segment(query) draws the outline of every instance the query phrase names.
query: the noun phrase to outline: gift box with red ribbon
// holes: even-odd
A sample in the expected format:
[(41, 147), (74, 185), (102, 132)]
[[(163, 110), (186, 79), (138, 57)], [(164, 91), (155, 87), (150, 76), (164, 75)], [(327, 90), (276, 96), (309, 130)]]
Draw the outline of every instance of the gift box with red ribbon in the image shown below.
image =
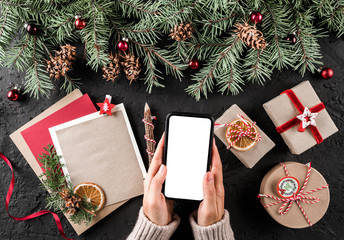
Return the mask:
[(327, 111), (324, 104), (321, 101), (312, 87), (309, 81), (305, 81), (292, 88), (283, 92), (278, 96), (263, 105), (264, 108), (276, 127), (277, 132), (279, 132), (292, 153), (295, 154), (300, 154), (312, 147), (322, 142), (326, 138), (338, 131), (338, 130)]

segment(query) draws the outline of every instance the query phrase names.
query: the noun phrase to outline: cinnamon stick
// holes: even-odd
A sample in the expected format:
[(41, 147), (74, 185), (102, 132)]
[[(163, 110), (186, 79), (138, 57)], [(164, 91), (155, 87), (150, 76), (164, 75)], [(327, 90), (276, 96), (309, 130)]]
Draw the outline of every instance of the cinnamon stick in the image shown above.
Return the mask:
[(155, 146), (156, 144), (154, 140), (154, 127), (151, 125), (149, 124), (152, 124), (152, 116), (150, 108), (148, 104), (146, 102), (144, 109), (144, 119), (146, 122), (144, 123), (145, 127), (145, 132), (147, 148), (147, 152), (149, 160), (149, 164), (150, 164), (153, 157), (153, 155), (155, 152)]

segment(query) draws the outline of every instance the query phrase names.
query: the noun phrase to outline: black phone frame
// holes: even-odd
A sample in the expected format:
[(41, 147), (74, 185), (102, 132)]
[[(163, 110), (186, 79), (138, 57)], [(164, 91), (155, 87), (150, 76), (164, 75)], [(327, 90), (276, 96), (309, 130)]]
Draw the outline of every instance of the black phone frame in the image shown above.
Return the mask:
[[(166, 167), (167, 165), (167, 154), (168, 148), (167, 150), (168, 142), (168, 138), (169, 132), (168, 134), (169, 124), (169, 120), (171, 116), (182, 116), (187, 117), (206, 118), (211, 120), (211, 122), (210, 136), (209, 143), (208, 159), (207, 164), (207, 173), (210, 169), (212, 153), (213, 140), (214, 124), (214, 120), (212, 116), (208, 114), (195, 113), (183, 112), (171, 112), (166, 116), (165, 125), (165, 135), (164, 144), (163, 163)], [(204, 199), (201, 200), (189, 199), (184, 199), (168, 197), (165, 196), (165, 183), (164, 181), (162, 188), (162, 192), (164, 195), (166, 199), (173, 200), (183, 200), (195, 202), (200, 202)]]

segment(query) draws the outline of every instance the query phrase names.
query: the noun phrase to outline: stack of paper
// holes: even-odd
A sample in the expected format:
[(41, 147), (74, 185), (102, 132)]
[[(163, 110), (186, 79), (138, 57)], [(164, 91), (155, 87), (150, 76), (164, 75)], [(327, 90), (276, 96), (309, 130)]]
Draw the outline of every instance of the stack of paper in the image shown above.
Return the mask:
[(99, 115), (87, 94), (83, 95), (79, 90), (75, 90), (45, 111), (13, 133), (10, 137), (21, 152), (37, 176), (43, 173), (37, 160), (38, 156), (48, 144), (54, 144), (58, 154), (62, 156), (61, 161), (65, 164), (64, 173), (70, 175), (70, 180), (74, 186), (81, 182), (94, 182), (103, 188), (107, 199), (105, 207), (99, 211), (93, 221), (87, 225), (70, 223), (78, 234), (82, 233), (123, 204), (130, 198), (143, 194), (143, 182), (146, 172), (123, 104), (117, 105), (113, 110), (112, 116), (104, 115)]

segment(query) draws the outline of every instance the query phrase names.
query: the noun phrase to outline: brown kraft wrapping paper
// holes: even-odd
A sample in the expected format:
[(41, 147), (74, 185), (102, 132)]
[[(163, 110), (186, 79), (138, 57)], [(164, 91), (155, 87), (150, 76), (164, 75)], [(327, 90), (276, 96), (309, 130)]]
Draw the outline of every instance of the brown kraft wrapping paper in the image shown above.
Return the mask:
[[(248, 168), (252, 168), (261, 158), (275, 146), (274, 142), (257, 126), (256, 126), (260, 135), (261, 135), (262, 139), (258, 142), (250, 149), (246, 151), (238, 151), (234, 149), (230, 148), (229, 150)], [(216, 120), (216, 123), (223, 124), (227, 124), (239, 118), (238, 115), (239, 114), (243, 115), (245, 119), (250, 120), (248, 121), (254, 122), (235, 104), (225, 111), (223, 115)], [(215, 135), (228, 147), (228, 143), (225, 136), (227, 127), (221, 127), (214, 131)]]
[[(143, 193), (143, 178), (126, 124), (122, 110), (116, 110), (117, 106), (112, 109), (112, 116), (106, 115), (55, 131), (73, 186), (83, 182), (90, 182), (98, 184), (105, 192), (106, 200), (106, 206), (144, 194)], [(98, 112), (92, 115), (99, 115)]]
[[(43, 172), (38, 163), (24, 139), (21, 132), (36, 123), (52, 114), (82, 96), (81, 90), (75, 90), (70, 94), (69, 94), (40, 114), (29, 122), (27, 123), (10, 135), (10, 137), (37, 176), (40, 176)], [(86, 224), (75, 224), (70, 221), (69, 220), (67, 215), (65, 215), (72, 226), (78, 235), (82, 234), (84, 232), (105, 217), (125, 203), (127, 201), (123, 201), (112, 205), (107, 206), (100, 210), (94, 218), (92, 222), (90, 222), (86, 227)]]
[[(310, 226), (297, 204), (293, 202), (288, 212), (284, 215), (279, 214), (279, 209), (282, 205), (282, 203), (266, 208), (265, 209), (274, 220), (284, 226), (291, 228), (305, 228)], [(320, 220), (324, 215), (328, 208), (330, 200), (330, 195), (329, 188), (327, 188), (305, 195), (308, 197), (317, 197), (321, 200), (317, 203), (311, 204), (307, 204), (300, 201), (300, 204), (304, 210), (312, 224), (314, 224)], [(264, 177), (261, 183), (260, 190), (260, 194), (266, 194), (281, 198), (277, 193), (277, 184), (279, 180), (286, 176), (283, 166), (278, 164), (269, 171)], [(298, 179), (300, 184), (300, 189), (303, 185), (307, 174), (308, 166), (304, 164), (293, 162), (285, 162), (289, 175)], [(326, 185), (327, 183), (323, 177), (316, 169), (312, 168), (308, 182), (303, 192), (306, 192)], [(261, 197), (260, 199), (264, 205), (273, 203), (278, 201), (265, 197)]]
[[(296, 109), (287, 94), (281, 94), (263, 105), (264, 108), (276, 127), (280, 126), (294, 117), (301, 114)], [(281, 134), (282, 137), (292, 154), (300, 154), (312, 147), (316, 145), (316, 140), (308, 127), (304, 132), (299, 132), (298, 129), (299, 125), (295, 125)], [(320, 103), (321, 101), (312, 87), (309, 81), (305, 81), (292, 88), (291, 88), (304, 106), (310, 108)], [(315, 119), (317, 127), (323, 139), (325, 139), (338, 131), (338, 130), (325, 108), (319, 112)]]

